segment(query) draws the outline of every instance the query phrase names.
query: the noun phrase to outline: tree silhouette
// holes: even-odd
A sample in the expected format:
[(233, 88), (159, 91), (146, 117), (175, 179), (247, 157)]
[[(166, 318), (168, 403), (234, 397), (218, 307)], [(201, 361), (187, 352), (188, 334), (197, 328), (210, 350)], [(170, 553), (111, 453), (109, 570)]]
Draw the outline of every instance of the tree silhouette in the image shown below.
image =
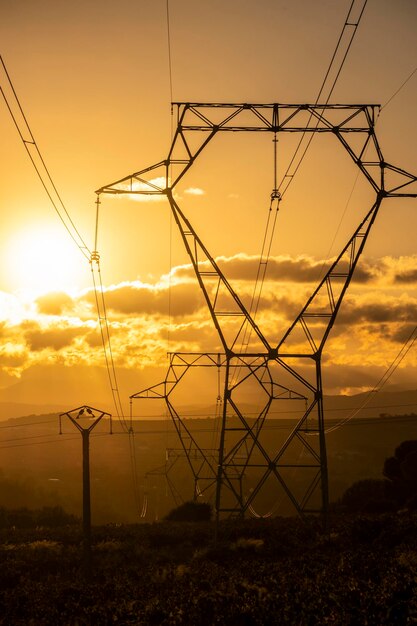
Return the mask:
[(395, 450), (394, 456), (386, 459), (384, 463), (383, 474), (392, 484), (394, 497), (399, 505), (411, 504), (417, 501), (417, 440), (408, 440), (401, 443)]
[(209, 521), (212, 514), (212, 510), (210, 504), (206, 503), (200, 503), (192, 501), (189, 501), (172, 510), (164, 519), (168, 521), (188, 521), (192, 522), (203, 521)]
[(352, 484), (345, 492), (340, 500), (340, 504), (348, 510), (357, 513), (380, 513), (394, 509), (394, 505), (391, 494), (390, 483), (388, 480), (374, 479), (363, 479)]

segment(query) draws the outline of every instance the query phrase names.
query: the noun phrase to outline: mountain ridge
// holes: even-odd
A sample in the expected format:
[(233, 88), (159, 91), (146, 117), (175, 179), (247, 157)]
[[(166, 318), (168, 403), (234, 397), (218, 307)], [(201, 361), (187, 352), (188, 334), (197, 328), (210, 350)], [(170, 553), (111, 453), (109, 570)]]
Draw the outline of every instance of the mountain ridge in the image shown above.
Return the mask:
[[(345, 418), (349, 412), (357, 411), (357, 417), (376, 417), (385, 415), (406, 414), (417, 413), (417, 389), (412, 390), (380, 392), (373, 394), (371, 398), (368, 392), (348, 396), (344, 395), (334, 396), (324, 396), (324, 404), (325, 416), (329, 419)], [(33, 403), (5, 402), (0, 401), (0, 421), (11, 419), (36, 416), (40, 417), (52, 414), (62, 413), (72, 409), (66, 405), (54, 403), (41, 404)], [(178, 407), (178, 411), (181, 417), (185, 419), (215, 417), (215, 405), (184, 404)], [(161, 421), (167, 419), (163, 411), (155, 412), (150, 409), (149, 404), (145, 411), (135, 411), (134, 419), (154, 420), (159, 417)], [(271, 411), (271, 418), (280, 415), (290, 417), (294, 411), (290, 401), (282, 400), (280, 404), (280, 411)], [(245, 413), (255, 415), (259, 405), (244, 403), (240, 406)], [(98, 407), (102, 410), (112, 413), (111, 407), (105, 406), (99, 401), (91, 406)], [(160, 407), (164, 404), (161, 402)]]

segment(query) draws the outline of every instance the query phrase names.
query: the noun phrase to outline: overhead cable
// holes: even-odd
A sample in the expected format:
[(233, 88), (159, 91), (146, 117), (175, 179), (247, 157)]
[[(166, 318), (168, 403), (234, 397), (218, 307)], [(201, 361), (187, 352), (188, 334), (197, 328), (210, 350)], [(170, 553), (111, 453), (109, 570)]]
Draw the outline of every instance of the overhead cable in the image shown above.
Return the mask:
[(411, 73), (403, 82), (399, 87), (393, 94), (382, 106), (380, 110), (381, 111), (386, 108), (404, 87), (409, 81), (412, 77), (417, 71), (417, 67), (415, 67), (413, 71)]
[(129, 435), (129, 454), (132, 478), (133, 494), (136, 508), (139, 512), (140, 508), (139, 489), (137, 466), (136, 451), (131, 417), (128, 425), (123, 409), (113, 355), (110, 331), (110, 328), (105, 300), (105, 293), (102, 281), (100, 263), (100, 256), (97, 250), (98, 244), (98, 233), (99, 213), (100, 199), (97, 195), (96, 206), (96, 212), (95, 241), (94, 239), (95, 250), (91, 255), (90, 261), (99, 326), (103, 350), (108, 378), (116, 414), (124, 431)]
[[(91, 270), (99, 324), (100, 332), (108, 377), (113, 400), (117, 416), (126, 432), (128, 432), (129, 428), (126, 422), (120, 396), (119, 389), (114, 362), (111, 341), (109, 325), (104, 295), (104, 290), (101, 277), (101, 272), (98, 253), (94, 252), (91, 258)], [(95, 271), (96, 270), (98, 278), (96, 280)]]
[[(53, 443), (62, 441), (62, 438), (56, 439), (48, 439), (44, 441), (32, 441), (41, 437), (51, 437), (55, 435), (45, 433), (42, 435), (35, 435), (15, 438), (4, 440), (0, 439), (0, 449), (6, 449), (12, 447), (17, 447)], [(365, 407), (376, 391), (380, 391), (382, 387), (378, 389), (375, 388), (367, 396), (366, 400), (358, 407), (351, 408), (350, 410), (355, 412), (333, 426), (335, 430), (354, 419)], [(268, 431), (275, 430), (288, 430), (289, 426), (281, 420), (273, 420), (280, 423), (271, 423), (264, 425), (263, 429)], [(357, 419), (354, 425), (365, 426), (371, 425), (382, 416), (381, 415)], [(404, 407), (411, 407), (415, 408), (416, 404), (401, 404), (397, 405), (373, 405), (367, 409), (384, 409)], [(165, 434), (165, 430), (161, 429), (153, 429), (138, 432), (143, 437)], [(389, 414), (389, 419), (400, 423), (400, 418), (416, 416), (413, 412), (409, 414), (393, 415)], [(212, 428), (206, 427), (195, 429), (195, 432), (202, 433), (212, 434)], [(78, 441), (78, 437), (70, 435), (65, 435), (64, 441)], [(295, 411), (273, 411), (269, 413), (270, 416), (279, 413), (295, 413)], [(107, 433), (93, 433), (91, 437), (98, 437), (107, 436)], [(112, 436), (120, 435), (124, 437), (126, 435), (125, 431), (121, 432), (115, 431)], [(332, 412), (346, 411), (350, 409), (342, 408), (333, 408)], [(201, 419), (201, 416), (187, 415), (187, 417), (195, 417)], [(17, 445), (2, 445), (5, 443), (15, 443)], [(329, 427), (326, 432), (331, 432), (333, 427)], [(23, 440), (27, 443), (17, 443)], [(251, 413), (246, 413), (249, 418)], [(1, 428), (8, 428), (7, 425)], [(141, 418), (150, 416), (140, 416)], [(161, 418), (164, 416), (155, 416)], [(33, 424), (27, 424), (28, 427)]]
[(417, 326), (415, 326), (394, 359), (374, 387), (368, 394), (361, 406), (337, 424), (325, 430), (326, 434), (327, 434), (336, 430), (347, 423), (357, 415), (369, 402), (372, 396), (380, 391), (385, 385), (394, 373), (417, 340)]
[[(327, 93), (325, 97), (324, 106), (327, 105), (334, 90), (353, 42), (357, 30), (366, 6), (368, 0), (358, 0), (359, 14), (356, 20), (351, 18), (356, 8), (356, 0), (352, 0), (347, 16), (323, 81), (315, 101), (315, 106), (319, 103), (320, 99)], [(312, 132), (300, 157), (296, 159), (302, 147), (306, 134), (304, 130), (292, 158), (280, 183), (278, 189), (282, 198), (293, 181), (296, 174), (310, 146), (314, 136)], [(327, 84), (330, 75), (333, 70), (337, 71), (328, 91)], [(339, 52), (343, 55), (341, 60), (338, 66), (335, 65)], [(311, 112), (306, 126), (308, 126), (313, 116)], [(320, 121), (318, 118), (314, 127), (317, 127)], [(347, 43), (345, 35), (347, 32)], [(296, 163), (293, 170), (292, 169), (294, 163)], [(345, 46), (344, 53), (342, 47)]]
[(90, 255), (89, 249), (75, 225), (58, 191), (32, 132), (2, 57), (0, 55), (0, 62), (3, 69), (10, 96), (8, 97), (6, 93), (6, 87), (0, 86), (0, 90), (13, 121), (23, 144), (38, 177), (54, 209), (69, 234), (86, 259), (89, 259)]
[[(303, 145), (306, 134), (304, 130), (281, 182), (277, 186), (277, 142), (275, 137), (274, 154), (274, 190), (271, 196), (271, 202), (263, 241), (261, 254), (250, 307), (250, 311), (255, 319), (257, 314), (262, 293), (275, 230), (280, 201), (292, 182), (311, 144), (314, 134), (312, 132), (306, 145), (292, 172), (291, 170)], [(327, 105), (333, 92), (345, 62), (368, 0), (359, 0), (359, 15), (355, 21), (352, 17), (357, 10), (356, 0), (352, 0), (349, 10), (330, 62), (322, 83), (315, 101), (315, 107), (324, 93), (325, 94), (329, 77), (332, 71), (337, 72), (327, 92), (325, 103)], [(245, 329), (242, 346), (245, 350), (248, 346), (252, 329)], [(353, 27), (346, 43), (344, 53), (342, 45), (346, 39), (345, 35), (351, 27)], [(272, 223), (271, 218), (272, 207), (274, 200), (276, 200), (276, 209)], [(338, 66), (334, 65), (341, 50), (343, 56)], [(314, 114), (310, 113), (307, 124), (308, 127)], [(316, 120), (315, 128), (319, 123), (319, 119)]]
[(167, 30), (167, 34), (168, 56), (169, 78), (170, 93), (171, 105), (171, 109), (172, 111), (173, 95), (173, 91), (172, 68), (171, 45), (170, 20), (169, 1), (170, 0), (166, 0), (166, 10)]

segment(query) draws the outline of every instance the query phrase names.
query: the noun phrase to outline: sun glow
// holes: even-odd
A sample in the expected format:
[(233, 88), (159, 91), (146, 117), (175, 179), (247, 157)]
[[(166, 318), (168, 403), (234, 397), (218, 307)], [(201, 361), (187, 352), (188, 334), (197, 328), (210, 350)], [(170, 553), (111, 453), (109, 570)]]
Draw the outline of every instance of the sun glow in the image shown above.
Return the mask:
[(71, 294), (89, 284), (89, 264), (64, 229), (48, 225), (44, 227), (38, 226), (33, 228), (20, 231), (10, 238), (6, 253), (7, 277), (14, 291), (24, 291), (32, 296), (36, 296), (53, 291), (64, 291)]

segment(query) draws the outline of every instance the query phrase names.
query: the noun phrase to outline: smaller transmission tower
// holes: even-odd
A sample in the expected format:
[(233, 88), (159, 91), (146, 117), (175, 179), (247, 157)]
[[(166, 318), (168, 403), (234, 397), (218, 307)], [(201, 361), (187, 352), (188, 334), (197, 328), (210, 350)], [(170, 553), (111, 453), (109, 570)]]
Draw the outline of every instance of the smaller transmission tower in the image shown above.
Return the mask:
[(82, 438), (83, 480), (83, 527), (84, 549), (84, 561), (87, 574), (91, 571), (91, 508), (90, 485), (90, 456), (89, 452), (90, 440), (90, 434), (104, 416), (109, 417), (111, 422), (111, 415), (105, 412), (86, 405), (84, 405), (63, 413), (59, 415), (60, 431), (62, 435), (62, 418), (66, 416), (81, 434)]

